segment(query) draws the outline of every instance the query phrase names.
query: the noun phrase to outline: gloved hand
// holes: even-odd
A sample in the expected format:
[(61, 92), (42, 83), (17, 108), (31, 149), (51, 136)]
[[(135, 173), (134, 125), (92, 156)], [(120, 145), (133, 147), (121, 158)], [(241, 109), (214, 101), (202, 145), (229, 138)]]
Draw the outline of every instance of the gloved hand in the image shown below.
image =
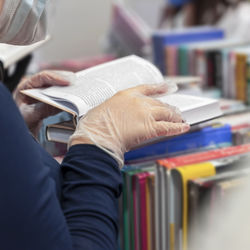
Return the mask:
[(167, 84), (158, 84), (156, 85), (142, 85), (119, 92), (105, 102), (88, 112), (85, 117), (81, 118), (77, 126), (75, 133), (71, 136), (68, 146), (79, 144), (94, 144), (108, 153), (116, 159), (121, 167), (122, 167), (124, 159), (124, 153), (132, 149), (136, 146), (147, 140), (160, 136), (171, 136), (183, 133), (189, 131), (189, 125), (183, 122), (180, 113), (177, 109), (161, 102), (153, 98), (152, 96), (167, 94)]
[(71, 82), (75, 80), (75, 74), (71, 72), (59, 71), (44, 71), (33, 76), (28, 78), (24, 78), (17, 87), (13, 94), (13, 97), (24, 119), (32, 134), (37, 137), (42, 121), (45, 118), (56, 114), (61, 111), (49, 105), (42, 103), (23, 94), (19, 91), (26, 89), (37, 88), (43, 88), (48, 87), (53, 85), (60, 86), (67, 86)]

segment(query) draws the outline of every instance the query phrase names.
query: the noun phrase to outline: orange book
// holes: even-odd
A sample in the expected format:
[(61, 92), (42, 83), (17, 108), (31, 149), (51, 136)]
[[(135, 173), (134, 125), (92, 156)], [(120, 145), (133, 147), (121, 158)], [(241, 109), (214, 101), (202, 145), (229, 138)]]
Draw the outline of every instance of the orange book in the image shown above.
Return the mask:
[(236, 53), (236, 57), (235, 74), (235, 80), (236, 94), (236, 98), (245, 102), (247, 102), (247, 94), (246, 96), (247, 90), (247, 80), (246, 73), (247, 59), (247, 55), (245, 54)]

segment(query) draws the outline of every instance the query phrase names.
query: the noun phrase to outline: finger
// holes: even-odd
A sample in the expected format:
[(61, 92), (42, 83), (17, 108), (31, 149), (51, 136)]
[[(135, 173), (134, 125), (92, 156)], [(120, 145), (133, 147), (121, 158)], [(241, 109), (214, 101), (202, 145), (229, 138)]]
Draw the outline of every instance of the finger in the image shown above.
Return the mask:
[(34, 88), (38, 88), (52, 86), (68, 86), (70, 83), (68, 79), (59, 74), (52, 71), (43, 71), (31, 77), (31, 78), (27, 80), (27, 79), (22, 82), (22, 87), (21, 85), (20, 90)]
[(160, 122), (156, 122), (155, 126), (156, 132), (158, 136), (172, 136), (181, 134), (187, 132), (190, 128), (190, 126), (186, 123), (173, 123), (169, 122), (159, 121)]
[(182, 121), (183, 120), (181, 115), (180, 112), (176, 112), (176, 110), (174, 108), (170, 107), (169, 108), (165, 107), (154, 107), (152, 110), (152, 115), (156, 122), (157, 121), (164, 121), (176, 123), (181, 123)]

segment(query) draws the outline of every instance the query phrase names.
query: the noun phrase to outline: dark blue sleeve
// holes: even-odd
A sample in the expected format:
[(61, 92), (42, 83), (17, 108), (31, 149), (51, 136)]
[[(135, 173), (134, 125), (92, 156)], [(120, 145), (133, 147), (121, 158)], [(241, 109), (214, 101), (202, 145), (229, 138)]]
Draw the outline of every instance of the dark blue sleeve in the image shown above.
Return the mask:
[(85, 250), (114, 250), (118, 249), (117, 241), (118, 237), (118, 198), (121, 192), (121, 173), (117, 165), (117, 162), (103, 151), (95, 146), (89, 145), (75, 145), (69, 149), (69, 151), (62, 164), (62, 170), (64, 183), (62, 192), (63, 200), (63, 209), (69, 228), (72, 238), (74, 249)]
[[(57, 195), (58, 188), (57, 173), (52, 174), (50, 167), (57, 165), (37, 144), (30, 135), (26, 126), (11, 96), (2, 84), (0, 84), (0, 166), (1, 170), (0, 179), (0, 239), (1, 249), (16, 250), (16, 249), (57, 250), (86, 249), (113, 249), (109, 246), (115, 246), (117, 231), (117, 212), (116, 199), (120, 191), (120, 173), (114, 160), (103, 152), (92, 146), (80, 145), (71, 148), (62, 165), (63, 174), (61, 204)], [(89, 201), (89, 197), (99, 197), (99, 200), (93, 199)], [(91, 230), (97, 232), (94, 236), (89, 234)], [(95, 208), (101, 204), (107, 204), (101, 208)], [(99, 237), (100, 233), (103, 237)]]

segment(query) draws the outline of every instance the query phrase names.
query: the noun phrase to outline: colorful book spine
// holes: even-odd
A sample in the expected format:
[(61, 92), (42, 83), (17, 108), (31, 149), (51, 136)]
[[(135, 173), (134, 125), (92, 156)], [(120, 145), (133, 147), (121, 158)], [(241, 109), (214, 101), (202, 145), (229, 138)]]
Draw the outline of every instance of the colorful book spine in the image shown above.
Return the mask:
[(140, 250), (141, 248), (140, 235), (140, 231), (139, 210), (139, 202), (137, 194), (138, 184), (136, 177), (137, 176), (133, 176), (132, 183), (133, 202), (133, 211), (134, 219), (133, 223), (134, 229), (134, 249), (136, 250)]
[(166, 46), (165, 51), (165, 57), (166, 71), (166, 75), (169, 76), (174, 76), (178, 75), (178, 47), (176, 46)]
[(229, 75), (228, 79), (228, 83), (227, 83), (229, 87), (228, 88), (228, 98), (236, 99), (236, 89), (235, 78), (236, 80), (235, 73), (236, 57), (234, 52), (229, 52), (229, 63), (228, 72), (227, 72)]
[(222, 125), (224, 126), (216, 127), (210, 126), (194, 132), (189, 133), (151, 145), (140, 148), (129, 152), (125, 154), (125, 161), (128, 163), (139, 161), (148, 160), (163, 158), (164, 156), (182, 152), (182, 153), (204, 148), (218, 147), (225, 146), (225, 145), (230, 146), (232, 142), (232, 136), (231, 129), (230, 125)]
[(147, 172), (143, 173), (138, 174), (139, 188), (139, 193), (140, 201), (139, 199), (140, 205), (140, 223), (141, 243), (141, 250), (148, 250), (148, 240), (147, 240), (149, 236), (148, 235), (148, 223), (147, 216), (148, 214), (147, 209), (146, 184), (146, 180), (147, 178), (150, 174)]
[(165, 166), (169, 168), (174, 168), (180, 166), (188, 165), (193, 164), (199, 162), (203, 162), (226, 157), (243, 154), (250, 153), (250, 144), (244, 144), (246, 145), (241, 145), (222, 148), (214, 150), (210, 150), (205, 152), (201, 152), (179, 156), (171, 158), (162, 159), (157, 161), (159, 165)]
[(176, 173), (178, 173), (180, 180), (181, 178), (182, 186), (182, 217), (181, 215), (182, 221), (182, 248), (183, 250), (187, 250), (188, 248), (188, 196), (188, 180), (192, 179), (205, 177), (212, 176), (216, 174), (215, 167), (212, 163), (206, 162), (208, 163), (202, 163), (180, 167), (176, 169), (172, 170), (172, 171), (176, 171)]
[(235, 81), (236, 97), (237, 99), (242, 101), (245, 102), (247, 101), (246, 92), (247, 94), (247, 86), (246, 69), (247, 59), (247, 55), (245, 54), (236, 53), (236, 57), (235, 74)]
[(134, 250), (135, 248), (135, 228), (134, 221), (135, 223), (134, 214), (134, 209), (133, 188), (133, 179), (135, 174), (147, 171), (151, 171), (154, 169), (154, 165), (148, 165), (150, 166), (140, 165), (128, 166), (124, 166), (122, 170), (123, 178), (124, 182), (123, 183), (123, 211), (125, 212), (123, 217), (123, 221), (124, 225), (123, 228), (123, 232), (124, 250)]
[(247, 92), (246, 90), (247, 96), (247, 103), (249, 106), (250, 102), (250, 56), (248, 56), (247, 61), (246, 71), (247, 85)]
[(154, 192), (155, 194), (155, 175), (156, 174), (152, 173), (147, 177), (146, 182), (146, 196), (147, 216), (147, 234), (148, 246), (148, 250), (154, 250), (155, 248), (155, 222), (154, 218), (155, 214), (155, 197)]
[(193, 52), (194, 54), (194, 75), (200, 76), (202, 80), (201, 84), (203, 88), (204, 87), (207, 85), (207, 64), (206, 55), (204, 51), (199, 49), (198, 49)]
[(175, 31), (171, 32), (159, 31), (153, 33), (152, 36), (152, 41), (154, 58), (154, 62), (157, 67), (161, 70), (163, 74), (166, 74), (166, 70), (165, 57), (164, 51), (166, 46), (178, 45), (182, 44), (195, 42), (204, 41), (216, 40), (224, 38), (224, 31), (220, 29), (209, 27), (202, 28), (198, 27), (200, 28), (188, 28), (181, 31)]
[(178, 68), (178, 74), (184, 76), (190, 75), (189, 74), (189, 51), (187, 47), (187, 46), (182, 45), (184, 46), (180, 46), (178, 50), (178, 64), (177, 62)]

